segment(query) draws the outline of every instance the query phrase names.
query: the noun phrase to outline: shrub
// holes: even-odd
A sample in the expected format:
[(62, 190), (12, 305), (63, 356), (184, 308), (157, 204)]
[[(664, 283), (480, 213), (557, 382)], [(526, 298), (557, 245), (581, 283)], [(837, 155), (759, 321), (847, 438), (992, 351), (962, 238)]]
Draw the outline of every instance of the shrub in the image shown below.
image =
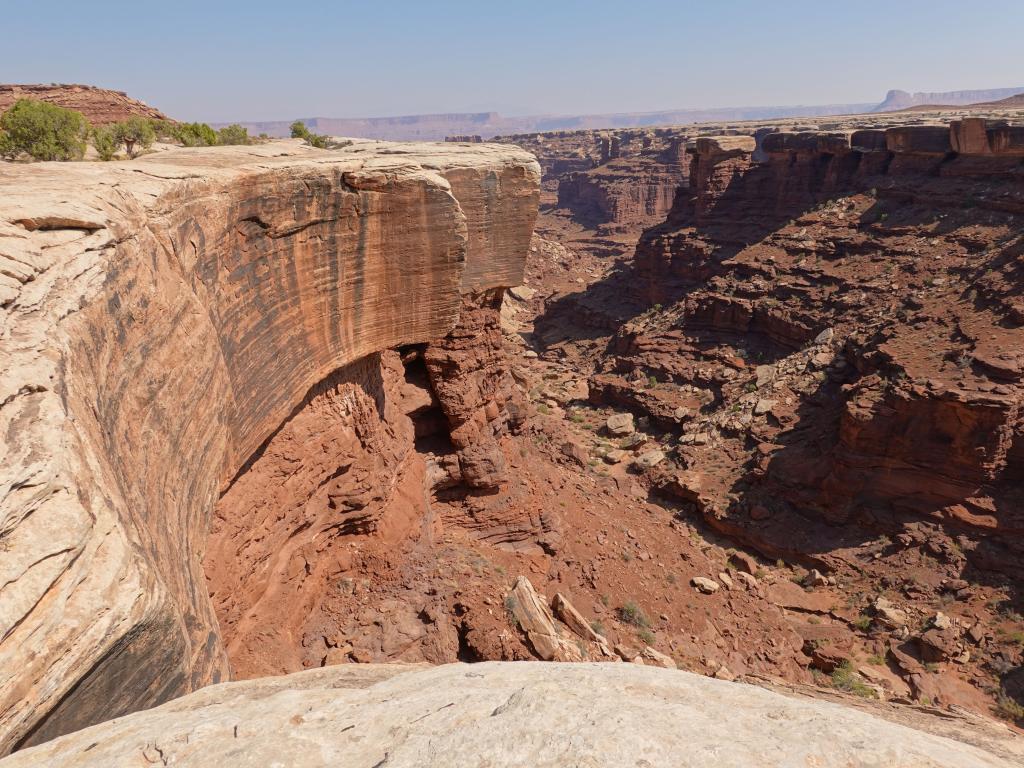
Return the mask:
[(81, 113), (44, 102), (27, 99), (18, 99), (0, 118), (0, 154), (13, 159), (24, 152), (36, 160), (57, 161), (79, 160), (84, 155), (88, 133), (88, 124)]
[(177, 135), (178, 125), (170, 120), (152, 119), (149, 121), (157, 138), (167, 140), (177, 140)]
[(648, 628), (650, 623), (640, 607), (633, 601), (628, 601), (617, 610), (619, 619), (625, 623), (641, 628)]
[(997, 714), (1005, 718), (1018, 722), (1024, 721), (1024, 706), (1011, 697), (1002, 689), (998, 695), (996, 708)]
[(136, 116), (112, 126), (114, 135), (119, 144), (124, 144), (128, 158), (135, 158), (139, 149), (149, 148), (157, 137), (149, 120)]
[(249, 145), (251, 141), (246, 128), (238, 124), (233, 124), (220, 129), (217, 133), (219, 144), (224, 145)]
[(291, 138), (302, 138), (307, 144), (316, 148), (327, 149), (331, 149), (339, 146), (327, 136), (312, 133), (303, 122), (297, 120), (291, 124)]
[(108, 161), (114, 159), (120, 144), (112, 126), (97, 126), (92, 131), (91, 138), (93, 146), (97, 152), (101, 160)]
[(174, 130), (174, 138), (187, 147), (206, 146), (215, 146), (218, 142), (218, 137), (216, 132), (208, 125), (204, 123), (183, 123), (176, 126)]
[(638, 638), (644, 643), (649, 646), (653, 645), (655, 641), (655, 636), (650, 630), (646, 629), (640, 629), (637, 634)]
[(831, 676), (832, 685), (838, 689), (850, 692), (863, 698), (874, 698), (878, 696), (875, 691), (860, 680), (854, 671), (852, 665), (849, 661), (845, 661), (834, 670)]

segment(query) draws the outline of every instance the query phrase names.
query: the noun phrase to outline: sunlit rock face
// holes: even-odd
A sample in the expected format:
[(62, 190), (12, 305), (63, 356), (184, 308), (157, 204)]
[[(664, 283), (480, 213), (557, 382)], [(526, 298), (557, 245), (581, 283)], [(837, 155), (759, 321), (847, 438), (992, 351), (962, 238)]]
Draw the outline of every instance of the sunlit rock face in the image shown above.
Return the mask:
[(540, 170), (530, 155), (513, 147), (355, 143), (331, 152), (279, 141), (265, 146), (166, 151), (128, 163), (11, 165), (0, 179), (0, 669), (8, 671), (0, 682), (0, 753), (156, 703), (226, 677), (226, 654), (201, 565), (216, 501), (250, 466), (262, 447), (332, 372), (347, 368), (348, 381), (380, 377), (380, 351), (443, 340), (459, 321), (463, 301), (520, 282), (537, 203)]

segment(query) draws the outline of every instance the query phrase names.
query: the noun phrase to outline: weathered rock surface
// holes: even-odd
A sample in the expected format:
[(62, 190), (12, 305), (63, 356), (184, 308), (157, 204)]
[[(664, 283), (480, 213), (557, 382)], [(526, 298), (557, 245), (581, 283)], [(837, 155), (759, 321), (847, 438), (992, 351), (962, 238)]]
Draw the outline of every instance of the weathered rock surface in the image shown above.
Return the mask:
[[(549, 371), (588, 372), (588, 402), (569, 417), (590, 431), (616, 413), (633, 412), (646, 448), (666, 455), (659, 465), (639, 473), (634, 462), (617, 464), (604, 431), (589, 440), (569, 423), (574, 439), (605, 460), (600, 468), (620, 490), (636, 486), (659, 506), (666, 495), (730, 542), (764, 556), (746, 569), (755, 579), (699, 600), (712, 606), (717, 630), (744, 612), (717, 602), (726, 595), (772, 602), (800, 638), (796, 658), (803, 668), (771, 673), (802, 681), (815, 643), (833, 643), (850, 652), (854, 667), (892, 663), (891, 642), (910, 660), (897, 671), (915, 699), (1009, 716), (1020, 701), (1006, 692), (1024, 659), (1020, 648), (1022, 586), (1018, 565), (1024, 545), (1020, 486), (1024, 465), (1022, 327), (1020, 230), (1024, 213), (1020, 114), (857, 117), (801, 127), (788, 123), (692, 126), (687, 180), (664, 223), (644, 233), (633, 255), (610, 265), (602, 232), (561, 238), (562, 209), (542, 210), (541, 232), (574, 248), (575, 259), (541, 248), (550, 266), (527, 268), (533, 286), (563, 282), (538, 308), (532, 346)], [(731, 653), (723, 649), (690, 654), (709, 675), (722, 663), (735, 675), (756, 650)], [(974, 631), (975, 641), (929, 634), (923, 623), (940, 609)], [(682, 582), (720, 569), (687, 552)], [(904, 622), (888, 623), (872, 603), (882, 593), (905, 613)], [(689, 638), (670, 638), (685, 649), (702, 631), (690, 611), (682, 611)], [(671, 555), (648, 538), (637, 548), (656, 562)], [(774, 612), (761, 609), (736, 621), (748, 630)], [(781, 670), (787, 655), (783, 641), (767, 660)], [(612, 644), (629, 642), (611, 631)], [(679, 620), (668, 610), (673, 634)], [(560, 167), (557, 152), (546, 167)]]
[(66, 84), (34, 85), (0, 84), (0, 115), (18, 99), (25, 98), (52, 103), (65, 108), (81, 112), (92, 125), (102, 125), (122, 121), (134, 116), (155, 119), (168, 119), (158, 110), (129, 97), (125, 93), (86, 85)]
[[(282, 442), (303, 443), (311, 425), (292, 422), (274, 446), (267, 444), (298, 407), (314, 399), (350, 419), (350, 430), (379, 429), (389, 360), (372, 356), (400, 346), (442, 341), (459, 321), (463, 303), (520, 282), (536, 209), (539, 170), (529, 154), (506, 146), (390, 145), (367, 142), (328, 152), (284, 142), (254, 147), (171, 151), (129, 163), (9, 165), (0, 176), (0, 390), (0, 669), (0, 752), (155, 703), (225, 677), (226, 657), (202, 567), (210, 517), (219, 496), (266, 451), (286, 457)], [(469, 372), (465, 410), (448, 414), (473, 425), (459, 445), (463, 455), (499, 416), (490, 377)], [(346, 526), (361, 526), (358, 484), (320, 488), (327, 478), (314, 468), (291, 477), (293, 499), (331, 496)], [(393, 467), (400, 457), (337, 434), (322, 469)], [(303, 565), (296, 543), (275, 540), (252, 552), (255, 579)], [(281, 526), (273, 536), (331, 529), (320, 508), (295, 504), (296, 527)], [(387, 493), (388, 483), (379, 477), (372, 493)], [(357, 442), (361, 453), (337, 462)]]
[(506, 766), (708, 766), (787, 766), (921, 768), (1001, 768), (1019, 764), (1022, 746), (1007, 733), (989, 738), (988, 750), (934, 734), (934, 730), (956, 733), (951, 723), (931, 723), (932, 734), (827, 702), (791, 697), (754, 687), (651, 666), (596, 664), (487, 663), (430, 668), (363, 666), (311, 671), (284, 677), (214, 686), (156, 708), (105, 723), (6, 758), (0, 765), (73, 767), (159, 764), (181, 766), (301, 765), (310, 767), (343, 764), (352, 768), (473, 765)]

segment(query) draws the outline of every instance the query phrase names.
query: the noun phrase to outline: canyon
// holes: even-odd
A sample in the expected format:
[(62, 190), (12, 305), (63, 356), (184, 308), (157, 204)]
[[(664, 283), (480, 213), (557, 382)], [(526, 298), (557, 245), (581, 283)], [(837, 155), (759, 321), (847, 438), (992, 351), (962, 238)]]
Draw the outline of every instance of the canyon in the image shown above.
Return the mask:
[[(778, 723), (761, 745), (736, 745), (731, 764), (777, 759), (799, 739), (820, 764), (1013, 765), (1024, 753), (1016, 728), (989, 719), (1024, 705), (1020, 486), (1024, 470), (1022, 248), (1024, 129), (1011, 103), (970, 110), (507, 135), (490, 143), (398, 144), (358, 140), (328, 151), (285, 140), (246, 147), (171, 149), (127, 163), (8, 165), (0, 176), (0, 352), (9, 363), (0, 372), (0, 667), (19, 671), (0, 682), (0, 751), (16, 764), (108, 764), (135, 757), (192, 764), (234, 747), (242, 711), (249, 747), (274, 760), (299, 747), (277, 740), (284, 719), (325, 723), (311, 750), (353, 750), (341, 735), (354, 726), (367, 764), (416, 764), (425, 735), (385, 733), (443, 710), (444, 759), (465, 758), (504, 711), (516, 718), (492, 748), (509, 760), (525, 723), (535, 723), (523, 753), (542, 765), (553, 730), (577, 728), (589, 701), (619, 697), (648, 742), (679, 753), (667, 717), (690, 743), (720, 744), (708, 723), (770, 712)], [(557, 669), (491, 661), (565, 661)], [(809, 741), (807, 723), (821, 723), (825, 740)], [(671, 704), (641, 717), (657, 694)], [(386, 712), (391, 696), (410, 705)]]

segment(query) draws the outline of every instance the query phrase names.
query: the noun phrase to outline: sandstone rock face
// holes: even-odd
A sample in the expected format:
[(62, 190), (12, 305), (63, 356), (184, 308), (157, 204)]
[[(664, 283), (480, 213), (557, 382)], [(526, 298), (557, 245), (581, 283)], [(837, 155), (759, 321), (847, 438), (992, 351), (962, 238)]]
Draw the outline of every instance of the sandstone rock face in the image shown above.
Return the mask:
[[(255, 486), (236, 483), (265, 453), (282, 457), (312, 435), (334, 455), (292, 476), (293, 517), (308, 514), (296, 499), (329, 496), (340, 527), (368, 525), (358, 510), (375, 493), (387, 493), (387, 482), (367, 489), (365, 474), (392, 468), (402, 459), (382, 421), (385, 391), (398, 386), (395, 358), (377, 354), (403, 345), (440, 343), (459, 322), (462, 306), (520, 281), (536, 207), (540, 169), (526, 152), (503, 146), (354, 144), (342, 150), (322, 151), (286, 142), (255, 147), (173, 151), (129, 163), (9, 165), (0, 178), (0, 514), (0, 668), (11, 672), (0, 679), (0, 750), (33, 743), (225, 679), (225, 652), (201, 565), (217, 496), (253, 502)], [(490, 418), (467, 433), (463, 451), (494, 421), (492, 388), (468, 376), (473, 387), (467, 421), (483, 410)], [(288, 420), (301, 405), (310, 404), (345, 421), (318, 434), (315, 420)], [(277, 552), (279, 570), (305, 566), (294, 542)], [(321, 469), (332, 462), (353, 472), (332, 485)], [(271, 512), (259, 503), (245, 507), (257, 522)], [(251, 563), (256, 580), (269, 563)]]
[(130, 117), (137, 116), (154, 119), (167, 119), (165, 115), (158, 110), (129, 97), (125, 93), (86, 85), (13, 85), (0, 85), (0, 115), (18, 99), (25, 98), (53, 103), (59, 106), (81, 112), (92, 125), (102, 125), (122, 121)]
[(652, 128), (612, 131), (582, 131), (506, 136), (496, 140), (519, 144), (535, 153), (542, 165), (545, 191), (554, 197), (558, 207), (567, 211), (580, 223), (589, 227), (596, 227), (609, 234), (627, 232), (633, 228), (649, 226), (662, 220), (671, 208), (677, 189), (685, 182), (688, 169), (685, 128)]
[[(808, 357), (805, 371), (828, 370), (822, 388), (834, 381), (844, 404), (838, 415), (838, 444), (824, 456), (779, 457), (766, 472), (809, 498), (808, 485), (821, 484), (816, 503), (833, 509), (830, 519), (840, 520), (850, 506), (870, 500), (894, 504), (898, 509), (951, 517), (979, 529), (1020, 530), (1015, 491), (1022, 472), (1021, 382), (1024, 370), (1016, 353), (1022, 329), (1013, 308), (1019, 283), (1014, 250), (1002, 233), (1017, 227), (1024, 211), (1016, 128), (972, 118), (950, 125), (912, 125), (871, 132), (853, 133), (773, 133), (762, 139), (767, 161), (755, 164), (747, 147), (734, 146), (737, 137), (698, 140), (692, 150), (690, 193), (680, 196), (665, 226), (650, 230), (637, 250), (637, 272), (647, 282), (650, 300), (668, 303), (684, 295), (687, 330), (719, 338), (742, 333), (757, 355), (778, 360), (802, 345), (812, 343), (822, 350)], [(792, 421), (780, 399), (781, 386), (757, 376), (750, 417)], [(637, 339), (626, 335), (617, 350), (632, 355), (637, 365), (659, 347), (663, 353), (672, 347), (671, 334)], [(946, 237), (929, 237), (920, 222), (932, 215), (953, 216)], [(964, 328), (963, 342), (943, 338), (943, 352), (921, 353), (948, 325)], [(840, 328), (845, 348), (834, 339), (814, 338), (825, 328)], [(979, 297), (976, 302), (951, 300), (958, 292)], [(882, 254), (892, 254), (893, 263), (882, 265)]]
[[(1019, 764), (1020, 746), (1007, 736), (989, 743), (987, 750), (827, 702), (791, 697), (750, 686), (652, 666), (609, 664), (488, 663), (430, 668), (364, 666), (311, 671), (284, 677), (213, 686), (157, 708), (105, 723), (0, 760), (4, 768), (36, 766), (88, 767), (159, 764), (181, 766), (301, 765), (310, 766), (343, 764), (352, 768), (475, 765), (504, 766), (647, 766), (747, 768), (815, 765), (824, 768), (1001, 768)], [(950, 722), (931, 727), (956, 733)]]

